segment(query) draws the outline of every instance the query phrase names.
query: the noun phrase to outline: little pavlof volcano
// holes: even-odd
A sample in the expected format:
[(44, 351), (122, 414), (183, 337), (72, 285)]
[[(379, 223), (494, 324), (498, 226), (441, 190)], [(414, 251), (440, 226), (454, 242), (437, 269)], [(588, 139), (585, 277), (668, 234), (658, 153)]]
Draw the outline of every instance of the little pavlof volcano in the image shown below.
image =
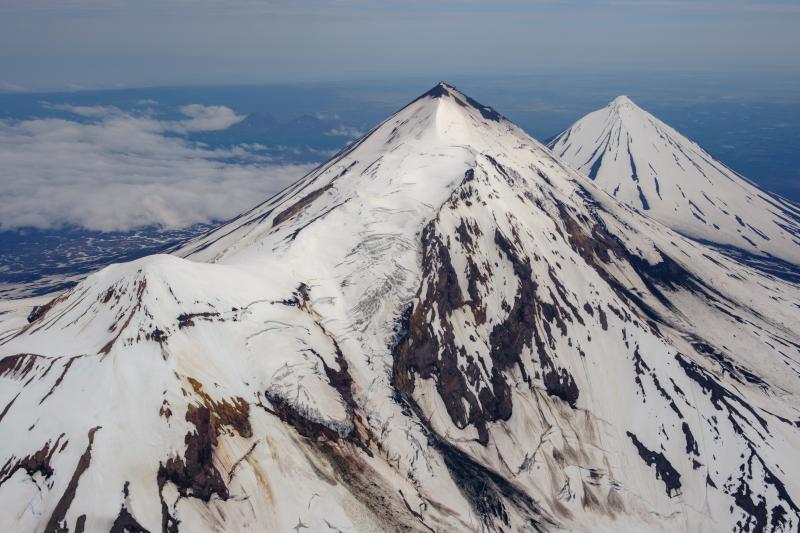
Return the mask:
[(760, 189), (753, 183), (715, 159), (697, 144), (638, 106), (628, 97), (620, 96), (603, 108), (588, 114), (547, 143), (558, 157), (583, 173), (601, 188), (622, 202), (635, 208), (681, 234), (702, 242), (765, 271), (800, 283), (800, 206), (788, 200)]

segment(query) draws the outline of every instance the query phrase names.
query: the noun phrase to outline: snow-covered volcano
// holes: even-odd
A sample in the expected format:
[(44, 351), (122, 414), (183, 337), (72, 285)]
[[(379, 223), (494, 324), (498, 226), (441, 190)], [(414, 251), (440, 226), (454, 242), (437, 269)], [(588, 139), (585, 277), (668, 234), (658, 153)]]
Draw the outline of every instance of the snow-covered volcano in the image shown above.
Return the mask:
[(604, 108), (586, 115), (566, 130), (549, 141), (548, 145), (557, 156), (586, 175), (607, 192), (619, 200), (638, 209), (676, 231), (691, 237), (761, 258), (776, 258), (794, 265), (795, 274), (800, 276), (800, 206), (780, 197), (761, 190), (751, 182), (715, 159), (695, 143), (638, 106), (626, 96), (619, 96)]
[(800, 289), (733, 261), (616, 202), (503, 117), (441, 83), (284, 192), (170, 256), (154, 256), (104, 269), (31, 313), (26, 324), (7, 331), (0, 340), (0, 526), (2, 531), (304, 531), (721, 531), (796, 530), (800, 521), (800, 417), (797, 394), (800, 389)]

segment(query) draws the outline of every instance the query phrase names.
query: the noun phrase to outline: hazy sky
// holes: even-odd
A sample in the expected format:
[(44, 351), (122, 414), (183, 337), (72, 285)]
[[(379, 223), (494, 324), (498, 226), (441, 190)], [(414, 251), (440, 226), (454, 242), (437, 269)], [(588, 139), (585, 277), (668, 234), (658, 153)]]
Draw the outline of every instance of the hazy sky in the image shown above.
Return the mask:
[(497, 0), (493, 1), (447, 0), (0, 0), (0, 90), (102, 87), (158, 84), (272, 82), (369, 78), (411, 74), (445, 78), (453, 74), (533, 72), (539, 69), (635, 68), (648, 69), (741, 69), (755, 72), (762, 69), (798, 69), (800, 44), (800, 5), (799, 1), (713, 0)]

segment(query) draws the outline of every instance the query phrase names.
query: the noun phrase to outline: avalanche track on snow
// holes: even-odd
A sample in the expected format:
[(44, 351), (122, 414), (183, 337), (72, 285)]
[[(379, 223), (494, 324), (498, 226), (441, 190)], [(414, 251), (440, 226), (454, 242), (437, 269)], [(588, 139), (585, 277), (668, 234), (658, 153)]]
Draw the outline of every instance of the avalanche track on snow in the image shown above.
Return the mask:
[(0, 331), (0, 530), (7, 531), (610, 531), (796, 531), (800, 522), (800, 417), (797, 394), (800, 389), (800, 290), (685, 237), (613, 199), (503, 117), (446, 84), (439, 84), (280, 194), (174, 253), (107, 267)]

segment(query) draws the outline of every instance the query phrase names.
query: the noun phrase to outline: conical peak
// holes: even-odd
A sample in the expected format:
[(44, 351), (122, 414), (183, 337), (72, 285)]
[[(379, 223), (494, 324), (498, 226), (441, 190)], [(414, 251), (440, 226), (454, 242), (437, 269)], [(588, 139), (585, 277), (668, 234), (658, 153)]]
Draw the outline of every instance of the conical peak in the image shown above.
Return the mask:
[(418, 97), (415, 101), (425, 98), (450, 98), (463, 107), (471, 107), (477, 110), (486, 120), (498, 121), (505, 120), (502, 115), (489, 106), (485, 106), (463, 93), (454, 86), (445, 82), (441, 81), (432, 88)]
[(610, 114), (619, 120), (630, 119), (637, 119), (643, 114), (647, 113), (626, 95), (620, 95), (611, 101), (606, 108)]
[(603, 107), (586, 115), (548, 143), (548, 147), (560, 158), (578, 170), (618, 200), (646, 213), (652, 218), (686, 236), (740, 250), (759, 257), (772, 256), (793, 264), (800, 264), (800, 251), (793, 236), (797, 235), (796, 224), (787, 221), (798, 220), (787, 203), (770, 197), (719, 162), (693, 141), (623, 95), (616, 98)]
[(421, 96), (428, 96), (432, 98), (439, 98), (449, 96), (451, 96), (453, 92), (461, 94), (455, 87), (446, 83), (446, 82), (441, 81), (435, 85), (435, 86)]
[(646, 117), (651, 115), (641, 108), (626, 95), (620, 95), (610, 102), (606, 108), (606, 112), (611, 119), (616, 122), (621, 122), (626, 124), (639, 123)]
[(609, 103), (609, 107), (628, 107), (637, 108), (638, 106), (626, 95), (620, 95), (613, 100)]

